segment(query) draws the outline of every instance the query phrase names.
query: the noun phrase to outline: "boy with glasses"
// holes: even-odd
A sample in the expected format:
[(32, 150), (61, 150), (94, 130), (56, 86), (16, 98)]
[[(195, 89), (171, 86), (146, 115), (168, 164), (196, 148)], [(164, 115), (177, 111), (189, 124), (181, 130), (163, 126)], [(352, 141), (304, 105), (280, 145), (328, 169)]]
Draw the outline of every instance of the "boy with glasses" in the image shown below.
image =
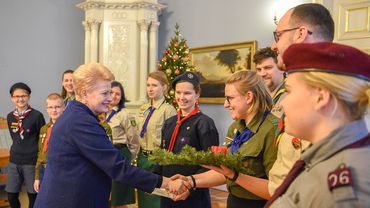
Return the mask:
[(50, 118), (50, 119), (49, 123), (48, 123), (41, 128), (39, 136), (39, 148), (36, 165), (35, 168), (35, 175), (34, 188), (36, 192), (39, 192), (40, 185), (46, 165), (47, 155), (48, 146), (52, 129), (53, 126), (56, 120), (61, 116), (65, 109), (62, 96), (57, 93), (51, 93), (46, 99), (46, 110)]
[(29, 105), (29, 101), (31, 93), (31, 89), (24, 83), (20, 82), (14, 84), (10, 89), (11, 99), (15, 106), (15, 110), (11, 112), (7, 115), (7, 121), (9, 130), (13, 143), (10, 149), (10, 159), (8, 167), (8, 177), (7, 184), (5, 189), (8, 194), (9, 203), (12, 208), (16, 208), (20, 207), (19, 194), (23, 182), (25, 182), (29, 200), (29, 207), (33, 207), (34, 202), (36, 198), (36, 193), (33, 186), (35, 175), (35, 167), (37, 156), (38, 144), (40, 128), (46, 124), (42, 113), (34, 109)]

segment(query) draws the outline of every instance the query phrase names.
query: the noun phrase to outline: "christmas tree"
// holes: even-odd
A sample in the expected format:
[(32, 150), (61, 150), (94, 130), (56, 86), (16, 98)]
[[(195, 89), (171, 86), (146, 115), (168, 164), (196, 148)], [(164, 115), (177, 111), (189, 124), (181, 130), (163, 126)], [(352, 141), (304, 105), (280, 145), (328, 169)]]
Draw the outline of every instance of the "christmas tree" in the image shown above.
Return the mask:
[[(185, 39), (181, 37), (179, 26), (177, 23), (175, 26), (175, 37), (171, 38), (170, 42), (165, 50), (162, 58), (158, 64), (158, 70), (163, 71), (166, 75), (170, 84), (175, 78), (175, 77), (187, 71), (194, 71), (194, 66), (190, 65), (189, 49)], [(177, 108), (176, 102), (174, 98), (175, 94), (174, 89), (170, 88), (169, 92), (166, 96), (166, 101), (171, 104)]]

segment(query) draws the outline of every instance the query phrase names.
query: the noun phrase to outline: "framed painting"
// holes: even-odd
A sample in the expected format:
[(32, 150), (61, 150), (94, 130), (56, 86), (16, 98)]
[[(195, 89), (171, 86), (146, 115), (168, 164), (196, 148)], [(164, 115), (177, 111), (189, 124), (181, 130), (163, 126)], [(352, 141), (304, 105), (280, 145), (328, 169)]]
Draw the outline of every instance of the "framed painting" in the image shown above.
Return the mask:
[(201, 84), (201, 88), (200, 103), (224, 103), (224, 94), (225, 80), (232, 74), (240, 70), (247, 70), (254, 69), (254, 63), (251, 61), (256, 50), (256, 41), (247, 41), (249, 42), (244, 42), (228, 44), (194, 48), (190, 48), (190, 56), (191, 64), (195, 67), (195, 71), (200, 76)]

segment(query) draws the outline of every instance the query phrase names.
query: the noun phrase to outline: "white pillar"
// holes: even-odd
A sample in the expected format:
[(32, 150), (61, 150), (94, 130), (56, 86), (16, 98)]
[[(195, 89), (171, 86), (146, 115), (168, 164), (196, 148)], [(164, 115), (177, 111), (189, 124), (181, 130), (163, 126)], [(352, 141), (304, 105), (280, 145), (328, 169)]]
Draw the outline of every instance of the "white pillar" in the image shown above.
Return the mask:
[(88, 21), (83, 21), (82, 23), (84, 27), (85, 33), (85, 64), (89, 63), (90, 61), (90, 55), (91, 51), (90, 53), (91, 41), (91, 29), (90, 25)]
[(148, 73), (148, 29), (149, 21), (145, 20), (139, 20), (138, 23), (140, 30), (140, 67), (139, 80), (140, 85), (139, 90), (140, 88), (139, 95), (139, 101), (144, 102), (146, 101), (146, 81)]
[(150, 26), (149, 43), (149, 71), (152, 72), (157, 70), (156, 62), (157, 58), (157, 54), (158, 38), (158, 28), (160, 24), (159, 22), (152, 21)]
[(90, 22), (91, 28), (91, 39), (90, 56), (90, 62), (98, 62), (98, 53), (99, 47), (98, 49), (99, 41), (99, 30), (101, 22), (96, 20), (94, 20)]

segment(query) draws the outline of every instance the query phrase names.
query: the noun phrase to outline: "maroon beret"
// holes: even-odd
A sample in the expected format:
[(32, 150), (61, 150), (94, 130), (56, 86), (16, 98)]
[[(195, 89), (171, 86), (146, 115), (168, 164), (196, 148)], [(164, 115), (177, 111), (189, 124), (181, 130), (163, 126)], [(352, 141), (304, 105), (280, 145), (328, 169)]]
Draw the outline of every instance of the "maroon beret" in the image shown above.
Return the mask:
[(283, 55), (283, 59), (286, 69), (289, 73), (309, 71), (333, 73), (352, 76), (370, 81), (370, 55), (353, 47), (330, 42), (322, 42), (318, 43), (308, 43), (294, 44), (289, 47), (286, 50)]

